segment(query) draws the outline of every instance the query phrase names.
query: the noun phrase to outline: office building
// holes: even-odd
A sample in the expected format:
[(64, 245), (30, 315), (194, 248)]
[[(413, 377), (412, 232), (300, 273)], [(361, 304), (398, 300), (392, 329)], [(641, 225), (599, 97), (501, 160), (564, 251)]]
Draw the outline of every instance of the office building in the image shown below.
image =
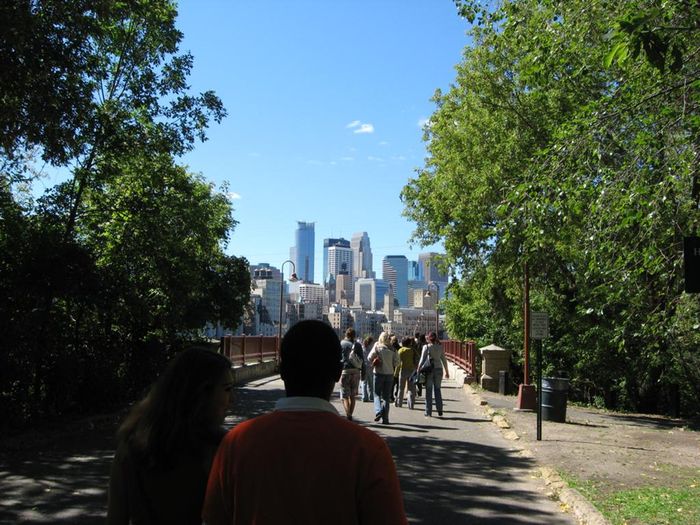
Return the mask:
[(350, 244), (353, 254), (353, 265), (352, 274), (354, 279), (363, 278), (374, 278), (375, 274), (372, 268), (373, 263), (369, 237), (367, 232), (358, 232), (353, 234)]
[[(331, 271), (331, 267), (329, 265), (329, 249), (335, 247), (344, 248), (351, 251), (350, 241), (342, 238), (328, 238), (323, 240), (323, 268), (322, 283), (324, 284), (328, 283), (329, 274), (336, 275), (339, 270), (337, 267), (335, 272)], [(350, 268), (347, 269), (350, 273)]]
[(354, 274), (352, 269), (353, 265), (353, 252), (349, 246), (334, 245), (329, 247), (327, 251), (328, 255), (327, 271), (329, 275), (336, 277), (342, 273), (348, 275), (352, 278)]
[(393, 297), (397, 300), (400, 307), (407, 307), (409, 302), (408, 299), (408, 259), (403, 255), (388, 255), (382, 260), (383, 280), (391, 284), (393, 291)]
[(298, 279), (308, 283), (314, 283), (314, 260), (315, 238), (315, 223), (298, 221), (298, 226), (295, 232), (295, 246), (290, 250), (291, 258), (295, 265), (295, 269)]

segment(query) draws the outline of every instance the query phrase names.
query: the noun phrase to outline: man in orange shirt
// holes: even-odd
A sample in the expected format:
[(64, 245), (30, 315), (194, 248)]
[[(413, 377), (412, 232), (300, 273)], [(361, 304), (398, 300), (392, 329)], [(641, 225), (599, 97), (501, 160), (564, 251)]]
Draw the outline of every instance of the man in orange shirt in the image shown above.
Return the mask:
[(281, 346), (281, 373), (287, 396), (278, 401), (274, 412), (241, 423), (229, 432), (219, 448), (211, 470), (203, 512), (203, 520), (208, 525), (345, 524), (403, 525), (407, 523), (397, 473), (390, 451), (384, 440), (374, 432), (341, 417), (329, 401), (342, 370), (340, 341), (330, 326), (319, 321), (298, 322), (286, 333)]

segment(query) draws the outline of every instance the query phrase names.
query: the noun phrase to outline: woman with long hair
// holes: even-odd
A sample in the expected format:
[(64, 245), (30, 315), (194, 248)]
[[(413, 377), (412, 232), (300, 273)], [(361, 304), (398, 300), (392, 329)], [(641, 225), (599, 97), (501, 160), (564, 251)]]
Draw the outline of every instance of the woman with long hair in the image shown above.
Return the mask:
[(439, 416), (443, 416), (443, 401), (441, 393), (441, 384), (443, 377), (449, 378), (449, 374), (444, 350), (437, 339), (437, 335), (433, 332), (429, 332), (427, 339), (428, 343), (423, 346), (418, 368), (419, 373), (427, 366), (432, 366), (430, 372), (425, 373), (425, 377), (426, 381), (425, 386), (426, 390), (425, 399), (425, 417), (431, 417), (432, 413), (432, 401), (434, 393), (436, 408)]
[(172, 359), (147, 396), (131, 410), (117, 432), (117, 451), (112, 465), (109, 489), (108, 525), (135, 525), (163, 523), (189, 525), (200, 525), (202, 505), (212, 459), (225, 432), (222, 426), (226, 411), (230, 404), (232, 387), (231, 362), (224, 356), (206, 348), (189, 348)]
[(382, 332), (379, 337), (377, 342), (367, 357), (374, 370), (374, 394), (375, 422), (382, 420), (383, 424), (389, 424), (389, 408), (392, 390), (394, 371), (399, 362), (397, 353), (388, 346), (390, 342), (389, 336), (386, 332)]

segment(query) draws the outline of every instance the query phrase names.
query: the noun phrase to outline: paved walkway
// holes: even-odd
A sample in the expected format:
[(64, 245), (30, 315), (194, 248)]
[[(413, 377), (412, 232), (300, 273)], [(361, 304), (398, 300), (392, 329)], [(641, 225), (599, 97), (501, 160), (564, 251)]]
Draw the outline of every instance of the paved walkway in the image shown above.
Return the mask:
[[(576, 523), (571, 515), (563, 512), (559, 503), (547, 497), (548, 488), (536, 472), (536, 463), (513, 442), (505, 438), (482, 409), (457, 382), (448, 379), (443, 385), (445, 404), (444, 416), (427, 419), (423, 416), (423, 398), (419, 398), (416, 409), (391, 407), (390, 425), (374, 424), (372, 403), (358, 402), (355, 420), (385, 437), (395, 457), (410, 523), (447, 525), (456, 524), (533, 524), (572, 525)], [(33, 444), (26, 440), (15, 443), (0, 452), (0, 523), (50, 523), (92, 524), (103, 523), (109, 467), (113, 452), (112, 435), (114, 422), (112, 417), (91, 429), (89, 424), (51, 439), (39, 439)], [(234, 403), (235, 413), (227, 418), (228, 425), (270, 410), (275, 400), (284, 393), (278, 376), (249, 383), (238, 389)], [(332, 401), (342, 414), (342, 408), (336, 395)]]

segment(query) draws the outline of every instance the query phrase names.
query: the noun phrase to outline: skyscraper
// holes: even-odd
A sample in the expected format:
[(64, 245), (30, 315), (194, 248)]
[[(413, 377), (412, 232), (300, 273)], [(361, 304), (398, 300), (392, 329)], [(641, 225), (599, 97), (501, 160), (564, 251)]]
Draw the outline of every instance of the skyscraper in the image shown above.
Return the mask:
[(382, 263), (383, 279), (392, 285), (394, 298), (398, 301), (400, 307), (408, 307), (408, 259), (403, 255), (389, 255), (384, 258)]
[(353, 234), (350, 244), (353, 254), (353, 264), (352, 273), (354, 278), (372, 278), (375, 276), (372, 268), (372, 252), (370, 246), (370, 241), (367, 232), (358, 232)]
[[(328, 238), (323, 240), (323, 284), (329, 283), (328, 282), (329, 275), (337, 275), (340, 268), (334, 266), (332, 268), (329, 264), (329, 250), (334, 247), (338, 247), (346, 249), (351, 253), (350, 244), (348, 240), (341, 238)], [(353, 274), (352, 265), (347, 268), (349, 274)], [(353, 261), (350, 257), (349, 262)]]
[(298, 221), (298, 226), (295, 235), (295, 245), (292, 252), (293, 256), (292, 259), (295, 264), (296, 276), (301, 280), (308, 283), (314, 283), (314, 260), (315, 238), (315, 222), (304, 222)]
[(438, 253), (431, 252), (427, 253), (421, 253), (418, 258), (419, 270), (419, 279), (427, 283), (431, 281), (438, 282), (448, 282), (448, 278), (447, 273), (440, 270), (437, 264), (437, 260), (440, 256)]

